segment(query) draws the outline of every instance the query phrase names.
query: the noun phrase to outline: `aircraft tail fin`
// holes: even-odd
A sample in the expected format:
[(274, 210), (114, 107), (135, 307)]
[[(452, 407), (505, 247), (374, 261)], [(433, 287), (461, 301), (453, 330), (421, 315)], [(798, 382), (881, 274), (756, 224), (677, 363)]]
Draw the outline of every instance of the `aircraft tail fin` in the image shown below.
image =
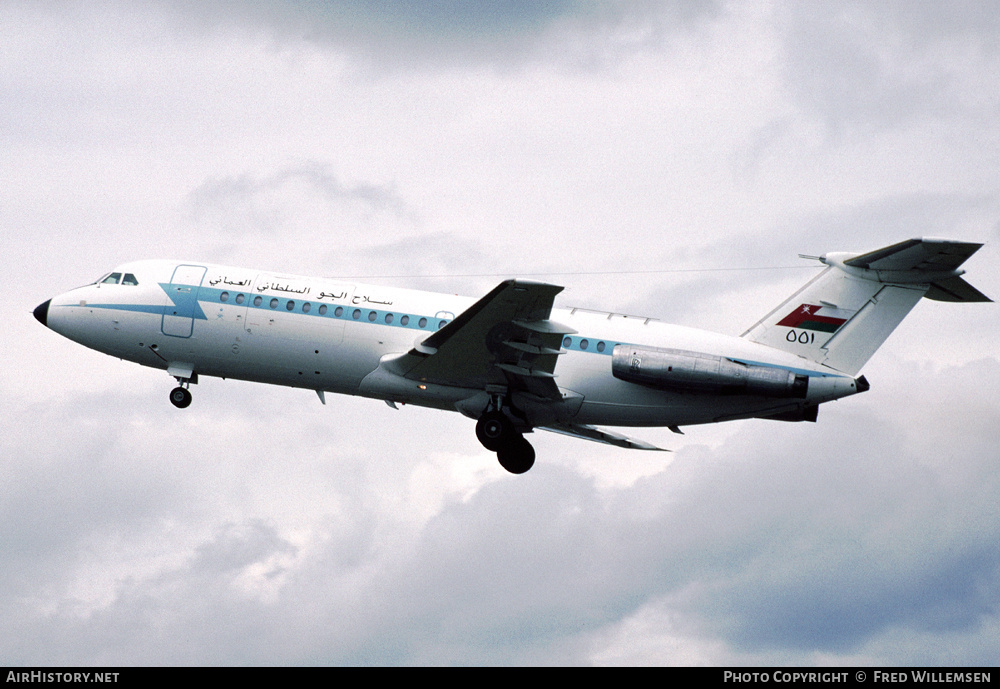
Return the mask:
[(992, 301), (960, 277), (965, 272), (958, 267), (980, 248), (983, 244), (925, 238), (909, 240), (864, 254), (830, 253), (816, 258), (829, 267), (741, 335), (746, 339), (790, 352), (854, 376), (922, 297), (941, 301), (964, 302), (987, 302)]

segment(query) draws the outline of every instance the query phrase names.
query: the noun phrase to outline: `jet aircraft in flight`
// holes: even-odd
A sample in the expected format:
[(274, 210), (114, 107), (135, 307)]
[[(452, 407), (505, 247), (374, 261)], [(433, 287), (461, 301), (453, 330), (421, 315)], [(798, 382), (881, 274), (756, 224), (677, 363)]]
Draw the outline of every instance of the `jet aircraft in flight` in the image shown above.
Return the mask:
[(939, 239), (912, 239), (867, 253), (829, 253), (815, 258), (827, 268), (738, 337), (661, 323), (655, 319), (553, 306), (561, 286), (517, 279), (505, 280), (480, 299), (359, 284), (349, 280), (304, 277), (193, 262), (146, 260), (122, 265), (94, 282), (49, 299), (33, 310), (38, 321), (59, 334), (95, 350), (167, 372), (179, 385), (170, 392), (171, 403), (182, 409), (192, 403), (190, 388), (202, 375), (313, 389), (325, 405), (325, 393), (347, 394), (459, 412), (476, 420), (476, 436), (508, 472), (523, 473), (532, 467), (536, 454), (524, 435), (538, 428), (627, 448), (661, 449), (598, 426), (667, 427), (679, 433), (682, 426), (751, 418), (815, 422), (820, 404), (870, 389), (860, 369), (920, 298), (957, 302), (991, 301), (963, 279), (961, 266), (982, 244)]

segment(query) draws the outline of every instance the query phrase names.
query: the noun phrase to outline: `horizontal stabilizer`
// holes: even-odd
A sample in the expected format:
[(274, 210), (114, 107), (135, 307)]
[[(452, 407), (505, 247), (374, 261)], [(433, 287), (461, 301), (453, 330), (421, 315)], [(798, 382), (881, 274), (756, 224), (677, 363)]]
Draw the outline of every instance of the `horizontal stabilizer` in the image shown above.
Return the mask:
[[(931, 300), (954, 302), (988, 302), (992, 301), (963, 279), (960, 266), (984, 245), (978, 243), (926, 238), (908, 240), (885, 248), (841, 260), (843, 267), (850, 275), (853, 269), (863, 271), (858, 277), (885, 283), (924, 284), (928, 286), (925, 296)], [(822, 262), (833, 265), (838, 263), (835, 256), (819, 258)]]
[(927, 292), (924, 296), (932, 300), (950, 302), (993, 302), (990, 298), (980, 292), (961, 277), (952, 277), (932, 283)]
[(941, 239), (924, 238), (907, 240), (884, 248), (858, 255), (850, 259), (843, 261), (845, 265), (879, 271), (910, 271), (939, 272), (955, 270), (980, 248), (983, 244)]

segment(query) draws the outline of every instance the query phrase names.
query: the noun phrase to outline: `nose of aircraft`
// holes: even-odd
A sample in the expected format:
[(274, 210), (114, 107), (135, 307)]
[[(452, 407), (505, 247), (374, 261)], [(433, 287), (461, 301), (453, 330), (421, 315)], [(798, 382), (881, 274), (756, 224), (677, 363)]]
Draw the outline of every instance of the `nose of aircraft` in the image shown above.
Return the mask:
[(39, 305), (34, 309), (33, 314), (36, 319), (44, 326), (47, 326), (47, 319), (48, 311), (51, 299)]

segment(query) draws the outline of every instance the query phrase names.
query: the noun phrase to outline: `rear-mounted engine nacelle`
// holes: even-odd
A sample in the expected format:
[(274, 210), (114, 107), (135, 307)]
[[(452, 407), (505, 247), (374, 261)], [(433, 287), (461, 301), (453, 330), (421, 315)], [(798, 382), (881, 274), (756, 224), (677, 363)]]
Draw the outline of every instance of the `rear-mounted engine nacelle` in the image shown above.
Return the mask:
[(781, 398), (806, 398), (809, 381), (807, 377), (785, 369), (744, 363), (724, 357), (683, 350), (646, 347), (620, 344), (613, 347), (612, 372), (616, 378), (646, 386), (666, 390), (692, 391), (722, 394), (742, 394)]

